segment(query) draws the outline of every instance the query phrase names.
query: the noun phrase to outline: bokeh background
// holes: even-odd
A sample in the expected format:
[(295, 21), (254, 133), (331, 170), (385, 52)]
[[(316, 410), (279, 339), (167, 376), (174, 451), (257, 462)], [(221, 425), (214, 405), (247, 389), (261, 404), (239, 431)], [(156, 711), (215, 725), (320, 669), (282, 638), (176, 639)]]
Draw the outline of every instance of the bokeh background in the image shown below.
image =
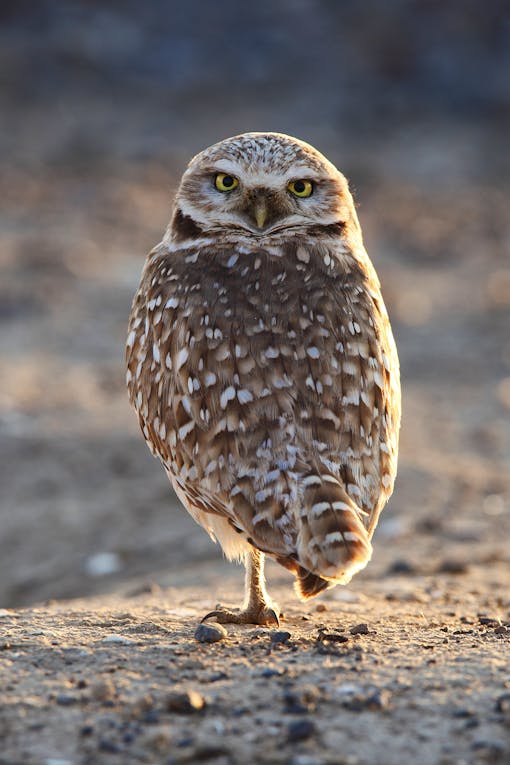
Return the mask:
[(3, 0), (0, 7), (0, 221), (0, 607), (15, 606), (50, 598), (72, 597), (142, 581), (164, 584), (203, 580), (204, 572), (221, 561), (220, 552), (178, 506), (163, 473), (145, 447), (125, 394), (123, 352), (127, 318), (146, 252), (160, 240), (169, 217), (173, 193), (189, 156), (223, 137), (248, 130), (273, 130), (295, 134), (324, 151), (351, 179), (369, 252), (380, 274), (401, 357), (405, 402), (398, 487), (377, 531), (375, 561), (351, 586), (362, 587), (363, 579), (400, 571), (408, 576), (444, 571), (461, 574), (472, 564), (509, 560), (510, 444), (510, 19), (507, 2), (404, 0), (260, 0), (256, 2), (133, 0)]

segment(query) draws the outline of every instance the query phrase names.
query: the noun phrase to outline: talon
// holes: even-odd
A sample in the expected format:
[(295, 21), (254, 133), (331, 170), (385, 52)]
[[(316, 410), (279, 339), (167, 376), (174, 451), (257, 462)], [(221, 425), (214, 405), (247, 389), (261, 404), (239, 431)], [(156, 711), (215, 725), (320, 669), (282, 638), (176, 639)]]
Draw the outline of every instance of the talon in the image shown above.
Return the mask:
[(266, 624), (271, 625), (278, 627), (279, 627), (280, 623), (278, 615), (274, 609), (268, 609), (266, 619)]
[(207, 620), (213, 618), (220, 624), (229, 623), (234, 623), (237, 615), (235, 613), (228, 611), (219, 609), (210, 612), (201, 619), (201, 623), (203, 623)]

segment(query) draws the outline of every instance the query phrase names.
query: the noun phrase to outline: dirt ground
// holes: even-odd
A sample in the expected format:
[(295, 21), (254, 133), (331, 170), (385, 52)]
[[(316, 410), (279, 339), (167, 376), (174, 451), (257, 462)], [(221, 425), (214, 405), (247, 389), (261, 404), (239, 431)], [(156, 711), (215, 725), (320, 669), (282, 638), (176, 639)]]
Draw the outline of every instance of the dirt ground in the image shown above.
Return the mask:
[[(192, 635), (200, 617), (210, 607), (213, 590), (234, 603), (237, 589), (228, 570), (204, 564), (182, 572), (180, 588), (136, 588), (111, 596), (46, 604), (24, 610), (1, 610), (2, 713), (0, 727), (2, 765), (133, 763), (277, 763), (297, 765), (418, 764), (508, 763), (510, 754), (510, 609), (508, 570), (501, 562), (431, 575), (397, 574), (355, 584), (352, 588), (328, 592), (318, 604), (298, 605), (280, 579), (275, 591), (286, 612), (279, 631), (250, 627), (228, 627), (228, 636), (215, 644), (198, 643)], [(199, 577), (210, 586), (187, 586), (187, 580)]]
[[(246, 4), (236, 28), (228, 3), (213, 3), (197, 20), (186, 2), (175, 16), (153, 12), (165, 3), (40, 2), (36, 12), (9, 1), (0, 10), (2, 132), (0, 146), (0, 765), (87, 765), (280, 763), (284, 765), (466, 765), (510, 763), (510, 263), (507, 45), (496, 5), (463, 4), (462, 26), (449, 4), (400, 3), (334, 4), (308, 0), (288, 11), (285, 3)], [(242, 598), (243, 571), (222, 561), (220, 552), (179, 506), (162, 470), (145, 447), (125, 392), (123, 355), (128, 313), (146, 252), (159, 241), (169, 218), (173, 191), (190, 155), (222, 137), (254, 128), (295, 133), (325, 152), (351, 178), (367, 248), (380, 275), (403, 367), (403, 419), (397, 487), (376, 531), (373, 562), (346, 587), (338, 588), (303, 606), (294, 595), (289, 574), (272, 563), (269, 567), (270, 590), (285, 613), (279, 630), (229, 627), (227, 636), (215, 644), (198, 643), (193, 634), (201, 616), (220, 601), (236, 605)], [(218, 56), (218, 29), (230, 29), (230, 39), (247, 58)], [(303, 51), (318, 51), (303, 75)]]

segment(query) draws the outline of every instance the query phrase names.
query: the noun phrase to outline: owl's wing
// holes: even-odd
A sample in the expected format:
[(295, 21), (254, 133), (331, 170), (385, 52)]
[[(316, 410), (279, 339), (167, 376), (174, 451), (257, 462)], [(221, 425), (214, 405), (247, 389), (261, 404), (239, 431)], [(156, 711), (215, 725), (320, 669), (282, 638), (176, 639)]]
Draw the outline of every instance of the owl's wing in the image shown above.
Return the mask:
[(307, 342), (308, 387), (312, 389), (309, 399), (313, 422), (313, 439), (322, 462), (341, 478), (347, 492), (362, 512), (364, 525), (371, 537), (381, 510), (392, 492), (396, 471), (400, 406), (399, 363), (389, 321), (375, 273), (371, 268), (356, 274), (351, 272), (349, 279), (331, 287), (316, 307), (325, 319), (311, 330)]
[[(239, 412), (232, 404), (232, 390), (228, 384), (234, 379), (236, 368), (232, 360), (233, 337), (225, 337), (211, 317), (218, 298), (216, 287), (210, 295), (210, 307), (205, 309), (203, 297), (192, 290), (182, 274), (174, 280), (167, 251), (161, 247), (161, 263), (156, 249), (133, 303), (128, 333), (127, 352), (127, 383), (131, 401), (137, 412), (141, 429), (151, 451), (161, 460), (179, 497), (193, 516), (208, 528), (208, 523), (198, 517), (196, 512), (221, 516), (238, 530), (238, 519), (231, 496), (242, 460), (239, 440), (240, 421)], [(177, 268), (186, 268), (185, 253), (176, 252)]]

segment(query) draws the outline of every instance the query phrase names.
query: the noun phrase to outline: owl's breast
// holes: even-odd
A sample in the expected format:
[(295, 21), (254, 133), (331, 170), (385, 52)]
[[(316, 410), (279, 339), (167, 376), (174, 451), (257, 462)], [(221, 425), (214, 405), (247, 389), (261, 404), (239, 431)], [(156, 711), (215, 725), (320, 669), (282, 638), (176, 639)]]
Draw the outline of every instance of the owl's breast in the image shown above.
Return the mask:
[(155, 279), (136, 329), (130, 370), (133, 382), (132, 399), (137, 407), (146, 437), (171, 472), (185, 481), (203, 481), (213, 491), (229, 491), (244, 471), (267, 471), (283, 466), (296, 473), (319, 464), (341, 476), (362, 506), (370, 510), (376, 501), (380, 477), (389, 473), (384, 449), (393, 450), (388, 412), (391, 394), (385, 362), (384, 317), (361, 284), (327, 276), (323, 267), (314, 269), (302, 258), (275, 257), (265, 251), (248, 253), (225, 252), (206, 264), (197, 260), (169, 270)]

